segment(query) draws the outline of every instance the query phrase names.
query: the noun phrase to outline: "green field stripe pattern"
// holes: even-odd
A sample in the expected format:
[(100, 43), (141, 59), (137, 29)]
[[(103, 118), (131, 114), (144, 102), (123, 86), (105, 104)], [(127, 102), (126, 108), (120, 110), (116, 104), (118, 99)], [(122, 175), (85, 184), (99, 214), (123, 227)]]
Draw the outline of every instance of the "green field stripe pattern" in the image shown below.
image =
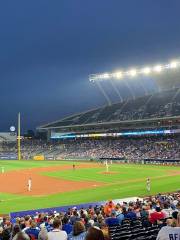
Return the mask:
[(73, 164), (66, 161), (60, 161), (62, 162), (54, 161), (28, 161), (30, 160), (25, 161), (21, 161), (11, 160), (12, 161), (6, 160), (2, 160), (4, 161), (0, 161), (0, 171), (2, 166), (3, 168), (4, 166), (5, 172), (15, 170), (25, 169), (32, 168), (42, 167), (57, 166), (64, 164), (69, 165), (67, 164), (71, 165)]
[[(155, 194), (161, 192), (170, 192), (180, 190), (180, 175), (173, 175), (172, 170), (176, 171), (180, 171), (180, 167), (153, 166), (151, 165), (121, 165), (115, 164), (109, 167), (109, 171), (116, 171), (118, 174), (107, 175), (109, 174), (101, 174), (101, 172), (105, 171), (105, 167), (100, 166), (95, 168), (89, 168), (77, 169), (74, 171), (71, 169), (46, 173), (45, 171), (43, 174), (61, 179), (67, 179), (77, 181), (94, 181), (103, 183), (106, 185), (99, 187), (92, 187), (91, 189), (87, 189), (76, 191), (50, 195), (46, 196), (39, 196), (35, 197), (0, 193), (0, 213), (8, 213), (14, 211), (28, 210), (33, 209), (59, 206), (66, 205), (78, 204), (111, 199), (115, 199), (135, 196), (139, 196), (139, 197), (148, 195), (146, 188), (146, 178), (151, 177), (151, 190), (150, 194)], [(0, 161), (0, 166), (5, 164), (8, 170), (23, 169), (38, 167), (51, 166), (69, 164), (72, 166), (72, 162), (51, 162), (46, 161), (42, 162), (28, 161), (27, 162), (23, 161)]]
[(104, 183), (112, 183), (126, 180), (135, 180), (141, 178), (153, 177), (160, 176), (167, 176), (167, 173), (168, 169), (164, 169), (157, 167), (152, 168), (144, 167), (139, 167), (135, 165), (131, 166), (121, 165), (116, 165), (110, 166), (109, 171), (111, 171), (115, 173), (116, 174), (107, 174), (101, 173), (106, 171), (105, 167), (93, 168), (76, 169), (75, 171), (71, 170), (62, 170), (50, 172), (43, 172), (42, 174), (47, 176), (54, 177), (66, 180), (81, 181), (94, 181)]

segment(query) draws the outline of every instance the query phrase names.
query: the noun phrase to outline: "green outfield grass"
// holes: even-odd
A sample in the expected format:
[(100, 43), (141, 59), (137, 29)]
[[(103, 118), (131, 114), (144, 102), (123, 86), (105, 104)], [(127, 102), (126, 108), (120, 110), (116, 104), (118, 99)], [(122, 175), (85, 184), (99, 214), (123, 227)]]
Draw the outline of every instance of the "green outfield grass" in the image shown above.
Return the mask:
[[(56, 194), (45, 196), (36, 196), (32, 197), (12, 194), (0, 193), (0, 213), (8, 213), (14, 211), (51, 207), (74, 204), (85, 203), (103, 200), (137, 196), (145, 196), (148, 194), (146, 188), (146, 178), (150, 176), (151, 182), (151, 194), (162, 192), (168, 192), (175, 191), (180, 189), (180, 175), (170, 176), (172, 174), (171, 170), (180, 171), (180, 167), (159, 166), (147, 165), (114, 164), (109, 167), (109, 171), (117, 172), (114, 174), (101, 174), (106, 169), (100, 165), (95, 168), (90, 168), (78, 169), (78, 162), (75, 172), (71, 169), (52, 172), (43, 172), (41, 174), (60, 179), (79, 181), (95, 181), (106, 185), (99, 187), (94, 187), (91, 189), (86, 189), (78, 191), (66, 192), (62, 194)], [(4, 167), (6, 172), (19, 169), (24, 169), (37, 167), (61, 165), (68, 164), (72, 165), (72, 162), (44, 161), (0, 161), (0, 167)]]

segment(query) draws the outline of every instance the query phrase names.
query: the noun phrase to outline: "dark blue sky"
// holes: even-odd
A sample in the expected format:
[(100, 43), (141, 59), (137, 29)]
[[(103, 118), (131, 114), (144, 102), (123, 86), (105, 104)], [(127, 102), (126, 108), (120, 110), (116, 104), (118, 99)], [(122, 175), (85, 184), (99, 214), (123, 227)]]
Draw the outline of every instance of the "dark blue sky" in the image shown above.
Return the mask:
[(34, 128), (40, 124), (55, 120), (72, 113), (78, 112), (105, 104), (105, 100), (94, 85), (88, 81), (88, 74), (114, 70), (120, 67), (139, 66), (145, 64), (168, 60), (180, 56), (180, 0), (174, 0), (52, 0), (32, 0), (28, 1), (22, 0), (5, 0), (0, 2), (0, 108), (1, 115), (0, 122), (0, 131), (7, 131), (10, 125), (16, 125), (17, 112), (21, 111), (23, 130)]

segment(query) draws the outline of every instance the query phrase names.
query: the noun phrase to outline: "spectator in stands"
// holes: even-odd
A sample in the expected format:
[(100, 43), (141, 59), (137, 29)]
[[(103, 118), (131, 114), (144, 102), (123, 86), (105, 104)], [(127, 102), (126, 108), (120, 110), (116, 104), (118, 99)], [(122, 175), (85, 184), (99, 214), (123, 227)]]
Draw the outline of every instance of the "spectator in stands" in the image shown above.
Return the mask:
[(36, 220), (36, 222), (39, 224), (37, 224), (39, 227), (44, 226), (48, 227), (48, 225), (49, 225), (47, 216), (43, 216), (43, 214), (41, 218)]
[(24, 230), (26, 226), (25, 225), (25, 220), (22, 216), (19, 221), (20, 228), (23, 230)]
[(40, 230), (37, 226), (36, 222), (34, 221), (32, 221), (30, 227), (29, 228), (25, 230), (25, 233), (29, 235), (30, 236), (32, 240), (37, 240), (38, 238), (38, 237)]
[(4, 240), (9, 240), (10, 238), (10, 234), (9, 230), (5, 228), (2, 232), (1, 238)]
[(125, 214), (125, 218), (127, 218), (131, 220), (136, 220), (137, 219), (135, 211), (134, 211), (133, 207), (130, 206), (128, 209), (128, 211), (126, 215)]
[(38, 240), (48, 240), (48, 235), (47, 232), (48, 234), (46, 226), (41, 225), (43, 226), (40, 227), (40, 231), (38, 236)]
[(30, 238), (27, 234), (23, 232), (18, 232), (20, 233), (17, 233), (14, 239), (15, 240), (30, 240)]
[(31, 218), (28, 214), (26, 217), (25, 215), (25, 224), (26, 228), (31, 226)]
[(70, 218), (70, 223), (73, 225), (76, 221), (80, 221), (80, 219), (79, 215), (76, 208), (75, 210), (74, 208), (74, 210), (71, 217)]
[(68, 216), (65, 216), (62, 221), (62, 229), (64, 232), (65, 230), (67, 234), (70, 234), (72, 231), (72, 225), (70, 224)]
[(6, 224), (4, 225), (4, 229), (2, 235), (4, 236), (2, 238), (5, 240), (9, 240), (11, 236), (12, 229), (12, 225), (10, 221), (8, 220), (6, 220)]
[[(84, 225), (86, 230), (94, 224), (94, 220), (92, 224), (92, 219), (91, 221), (88, 217), (84, 217), (86, 218), (83, 218), (84, 222)], [(96, 223), (95, 222), (95, 224), (96, 224)]]
[(55, 218), (53, 222), (53, 230), (49, 232), (48, 233), (48, 240), (59, 240), (59, 239), (63, 240), (67, 240), (67, 233), (64, 231), (60, 230), (60, 229), (62, 225), (61, 220), (57, 218)]
[(140, 211), (140, 215), (142, 219), (146, 219), (146, 221), (149, 217), (149, 212), (147, 211), (147, 207), (145, 206), (144, 205)]
[(173, 210), (172, 209), (168, 203), (169, 202), (164, 202), (163, 206), (161, 207), (163, 207), (162, 212), (164, 213), (164, 217), (167, 218), (169, 218), (171, 215)]
[(113, 209), (114, 211), (115, 207), (115, 206), (113, 202), (112, 201), (111, 199), (109, 202), (107, 202), (104, 208), (104, 212), (107, 216), (111, 216), (110, 215)]
[(124, 215), (119, 211), (117, 212), (116, 213), (116, 217), (118, 220), (120, 225), (121, 225), (123, 220), (124, 220)]
[(117, 217), (116, 218), (116, 213), (117, 212), (113, 211), (112, 210), (111, 217), (106, 218), (105, 221), (105, 222), (107, 225), (109, 227), (117, 225), (119, 225), (119, 221)]
[(0, 240), (3, 240), (3, 227), (0, 226)]
[(97, 227), (90, 227), (88, 230), (85, 240), (104, 240), (104, 236), (102, 231)]
[(156, 208), (156, 211), (150, 214), (150, 218), (149, 219), (152, 224), (158, 223), (156, 222), (159, 220), (164, 219), (164, 217), (165, 217), (163, 212), (162, 212), (160, 207), (158, 205)]
[(167, 226), (162, 227), (158, 234), (157, 239), (158, 240), (176, 240), (180, 239), (180, 213), (176, 212), (174, 212), (172, 216), (173, 216), (173, 223), (175, 223), (170, 226), (169, 225)]
[(109, 230), (108, 226), (104, 223), (102, 223), (101, 226), (100, 230), (101, 229), (102, 230), (104, 237), (105, 240), (110, 240), (109, 231)]
[(40, 223), (43, 218), (43, 214), (41, 213), (37, 213), (38, 217), (37, 215), (37, 221), (36, 219), (37, 223)]
[(71, 234), (69, 236), (69, 240), (84, 240), (86, 236), (86, 233), (84, 224), (80, 221), (76, 221), (73, 226), (73, 230)]
[(10, 239), (13, 239), (14, 240), (14, 238), (18, 232), (19, 233), (21, 231), (20, 226), (19, 224), (15, 224), (13, 227)]
[(101, 214), (100, 213), (97, 217), (97, 222), (94, 223), (94, 226), (96, 226), (100, 228), (100, 229), (103, 227), (101, 226), (105, 224), (103, 215)]
[(6, 217), (3, 217), (3, 220), (0, 225), (4, 230), (4, 226), (6, 225), (6, 221), (7, 221)]

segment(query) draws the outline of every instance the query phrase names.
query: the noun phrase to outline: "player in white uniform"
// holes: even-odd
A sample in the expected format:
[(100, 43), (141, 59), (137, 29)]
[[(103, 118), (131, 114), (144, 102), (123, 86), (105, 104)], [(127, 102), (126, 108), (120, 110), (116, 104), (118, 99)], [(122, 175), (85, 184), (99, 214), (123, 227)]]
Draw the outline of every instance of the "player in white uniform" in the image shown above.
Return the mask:
[(32, 185), (32, 179), (30, 177), (28, 180), (28, 185), (27, 183), (28, 189), (28, 191), (31, 191)]
[(106, 172), (109, 172), (109, 167), (107, 159), (105, 162), (106, 170)]
[(147, 191), (150, 192), (151, 188), (151, 183), (149, 178), (147, 178), (146, 185)]

